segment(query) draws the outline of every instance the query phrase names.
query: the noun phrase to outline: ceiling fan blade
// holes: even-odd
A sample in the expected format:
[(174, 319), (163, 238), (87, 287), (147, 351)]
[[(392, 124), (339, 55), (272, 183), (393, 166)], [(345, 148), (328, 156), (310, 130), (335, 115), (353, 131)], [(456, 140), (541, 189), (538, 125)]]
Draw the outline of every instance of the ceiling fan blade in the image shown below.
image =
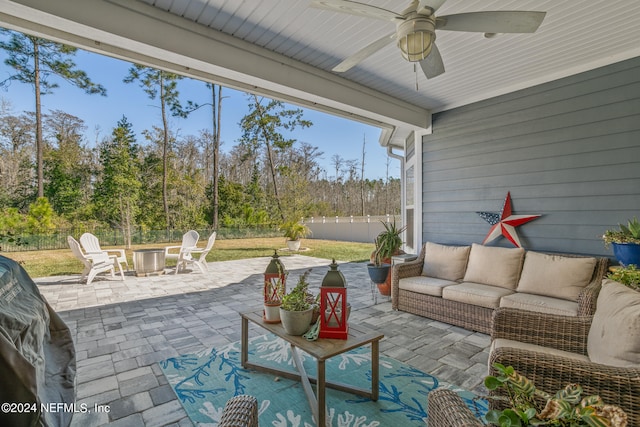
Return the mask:
[(385, 20), (405, 19), (404, 17), (392, 11), (366, 4), (347, 0), (315, 0), (310, 3), (311, 7), (345, 13), (353, 15)]
[(432, 13), (436, 12), (445, 2), (447, 0), (420, 0), (416, 9), (417, 13), (421, 13), (425, 8), (430, 9), (432, 10), (431, 14)]
[(335, 72), (344, 72), (350, 69), (365, 59), (392, 42), (396, 39), (396, 33), (394, 32), (379, 39), (368, 45), (343, 61), (331, 70)]
[(528, 11), (492, 11), (490, 12), (476, 12), (456, 14), (437, 17), (436, 24), (436, 29), (442, 30), (493, 33), (532, 33), (536, 31), (544, 19), (546, 12)]
[(420, 65), (425, 75), (428, 79), (436, 77), (445, 72), (444, 64), (440, 53), (437, 47), (434, 42), (430, 54), (424, 59), (420, 61)]

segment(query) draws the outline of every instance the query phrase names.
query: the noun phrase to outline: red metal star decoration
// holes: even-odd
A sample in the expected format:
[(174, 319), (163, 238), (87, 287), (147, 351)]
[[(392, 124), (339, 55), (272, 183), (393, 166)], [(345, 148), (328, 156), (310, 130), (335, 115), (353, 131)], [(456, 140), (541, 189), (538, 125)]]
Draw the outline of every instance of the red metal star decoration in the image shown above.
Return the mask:
[(515, 229), (516, 227), (536, 219), (542, 215), (512, 215), (511, 197), (508, 191), (500, 216), (499, 214), (488, 212), (477, 212), (480, 216), (492, 225), (492, 226), (484, 240), (482, 245), (494, 240), (502, 235), (517, 247), (522, 247)]

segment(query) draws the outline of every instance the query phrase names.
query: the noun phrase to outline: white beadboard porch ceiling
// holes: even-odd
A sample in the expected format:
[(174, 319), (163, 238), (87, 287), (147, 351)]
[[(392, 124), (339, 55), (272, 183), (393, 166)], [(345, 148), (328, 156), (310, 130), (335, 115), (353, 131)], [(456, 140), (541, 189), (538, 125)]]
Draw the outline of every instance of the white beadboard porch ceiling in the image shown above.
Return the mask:
[[(437, 31), (437, 45), (443, 57), (446, 73), (428, 81), (419, 68), (403, 60), (394, 42), (345, 73), (332, 73), (332, 68), (370, 42), (394, 31), (395, 23), (310, 8), (308, 0), (0, 0), (0, 25), (136, 62), (160, 67), (239, 89), (256, 92), (375, 124), (383, 129), (380, 143), (400, 145), (411, 131), (429, 130), (431, 113), (452, 108), (592, 69), (640, 55), (640, 0), (447, 0), (436, 15), (495, 10), (530, 10), (548, 12), (536, 34), (505, 34), (489, 39), (478, 33)], [(380, 7), (399, 12), (408, 6), (409, 0), (359, 0)]]
[[(433, 111), (447, 109), (601, 66), (624, 59), (640, 55), (640, 0), (595, 1), (591, 0), (491, 0), (447, 0), (436, 14), (445, 15), (466, 12), (501, 10), (531, 10), (548, 12), (544, 21), (535, 34), (505, 34), (489, 39), (478, 33), (437, 31), (437, 44), (444, 60), (446, 73), (431, 80), (426, 79), (418, 66), (416, 72), (413, 65), (403, 60), (396, 45), (392, 44), (342, 75), (350, 80)], [(310, 8), (309, 1), (275, 0), (141, 0), (155, 7), (233, 36), (260, 47), (327, 71), (369, 43), (393, 31), (395, 23)], [(400, 13), (410, 1), (386, 0), (360, 0), (364, 2)]]

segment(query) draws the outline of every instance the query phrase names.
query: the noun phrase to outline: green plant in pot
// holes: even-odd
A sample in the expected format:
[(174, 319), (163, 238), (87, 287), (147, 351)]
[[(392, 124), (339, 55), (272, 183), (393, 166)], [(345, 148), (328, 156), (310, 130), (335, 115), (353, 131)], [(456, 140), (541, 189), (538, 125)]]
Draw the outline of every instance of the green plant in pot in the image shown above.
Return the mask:
[[(286, 287), (280, 276), (276, 279), (273, 280), (271, 285), (274, 291), (269, 291), (270, 297), (264, 301), (264, 321), (268, 323), (280, 323), (280, 316), (279, 309), (286, 291)], [(289, 274), (286, 271), (285, 277)], [(280, 271), (280, 266), (277, 267)]]
[(367, 264), (369, 276), (371, 280), (379, 286), (383, 284), (386, 280), (388, 276), (390, 268), (391, 267), (389, 263), (383, 263), (382, 261), (381, 248), (378, 244), (377, 238), (374, 242), (376, 246), (373, 253), (371, 258), (371, 262)]
[(287, 245), (290, 250), (294, 251), (298, 251), (301, 243), (301, 239), (310, 235), (311, 231), (306, 225), (300, 222), (296, 221), (286, 221), (280, 226), (280, 230), (283, 231), (283, 235), (287, 240)]
[(308, 279), (311, 269), (309, 269), (299, 277), (298, 283), (291, 291), (284, 295), (280, 307), (280, 316), (282, 324), (286, 332), (291, 335), (303, 335), (310, 327), (314, 310), (317, 304), (317, 297), (310, 292)]
[(633, 263), (625, 267), (618, 267), (612, 272), (607, 275), (608, 278), (617, 282), (621, 283), (630, 288), (640, 291), (640, 270)]
[(374, 240), (375, 248), (371, 256), (371, 263), (368, 264), (368, 269), (371, 280), (378, 285), (378, 289), (382, 295), (390, 295), (391, 288), (390, 279), (390, 271), (391, 257), (401, 253), (400, 249), (403, 243), (401, 235), (407, 227), (397, 227), (395, 220), (392, 222), (382, 222), (384, 229)]
[(640, 221), (635, 217), (628, 221), (626, 225), (620, 223), (618, 229), (607, 230), (602, 237), (606, 246), (611, 245), (615, 256), (619, 263), (624, 266), (632, 265), (640, 266)]
[(517, 373), (513, 367), (496, 363), (492, 366), (499, 372), (499, 376), (486, 376), (485, 381), (486, 389), (493, 390), (501, 389), (507, 394), (500, 396), (490, 396), (489, 399), (494, 401), (501, 407), (507, 407), (502, 410), (493, 409), (487, 412), (485, 418), (490, 424), (502, 427), (519, 426), (541, 426), (574, 427), (584, 426), (597, 427), (627, 427), (627, 415), (619, 406), (605, 404), (598, 395), (582, 397), (583, 390), (578, 384), (570, 384), (552, 395), (539, 389), (527, 378)]

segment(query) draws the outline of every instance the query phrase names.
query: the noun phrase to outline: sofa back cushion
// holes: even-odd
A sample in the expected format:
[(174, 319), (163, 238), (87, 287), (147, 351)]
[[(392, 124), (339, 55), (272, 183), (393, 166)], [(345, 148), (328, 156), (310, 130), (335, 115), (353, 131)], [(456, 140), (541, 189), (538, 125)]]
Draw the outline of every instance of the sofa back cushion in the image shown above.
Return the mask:
[(471, 246), (448, 246), (427, 242), (425, 245), (425, 254), (423, 266), (422, 275), (442, 279), (454, 281), (462, 279), (464, 276)]
[(629, 367), (640, 368), (640, 293), (622, 284), (605, 278), (602, 288), (597, 300), (597, 305), (587, 339), (587, 351), (591, 361), (597, 363), (618, 367)]
[(525, 256), (524, 264), (517, 288), (518, 292), (527, 293), (558, 298), (571, 301), (577, 301), (579, 294), (590, 283), (597, 262), (596, 258), (586, 257), (571, 257), (546, 254), (528, 251)]
[(509, 289), (516, 289), (517, 284), (521, 269), (525, 251), (521, 248), (512, 248), (488, 247), (477, 244), (472, 244), (466, 271), (463, 280), (465, 282), (472, 282), (501, 287)]

